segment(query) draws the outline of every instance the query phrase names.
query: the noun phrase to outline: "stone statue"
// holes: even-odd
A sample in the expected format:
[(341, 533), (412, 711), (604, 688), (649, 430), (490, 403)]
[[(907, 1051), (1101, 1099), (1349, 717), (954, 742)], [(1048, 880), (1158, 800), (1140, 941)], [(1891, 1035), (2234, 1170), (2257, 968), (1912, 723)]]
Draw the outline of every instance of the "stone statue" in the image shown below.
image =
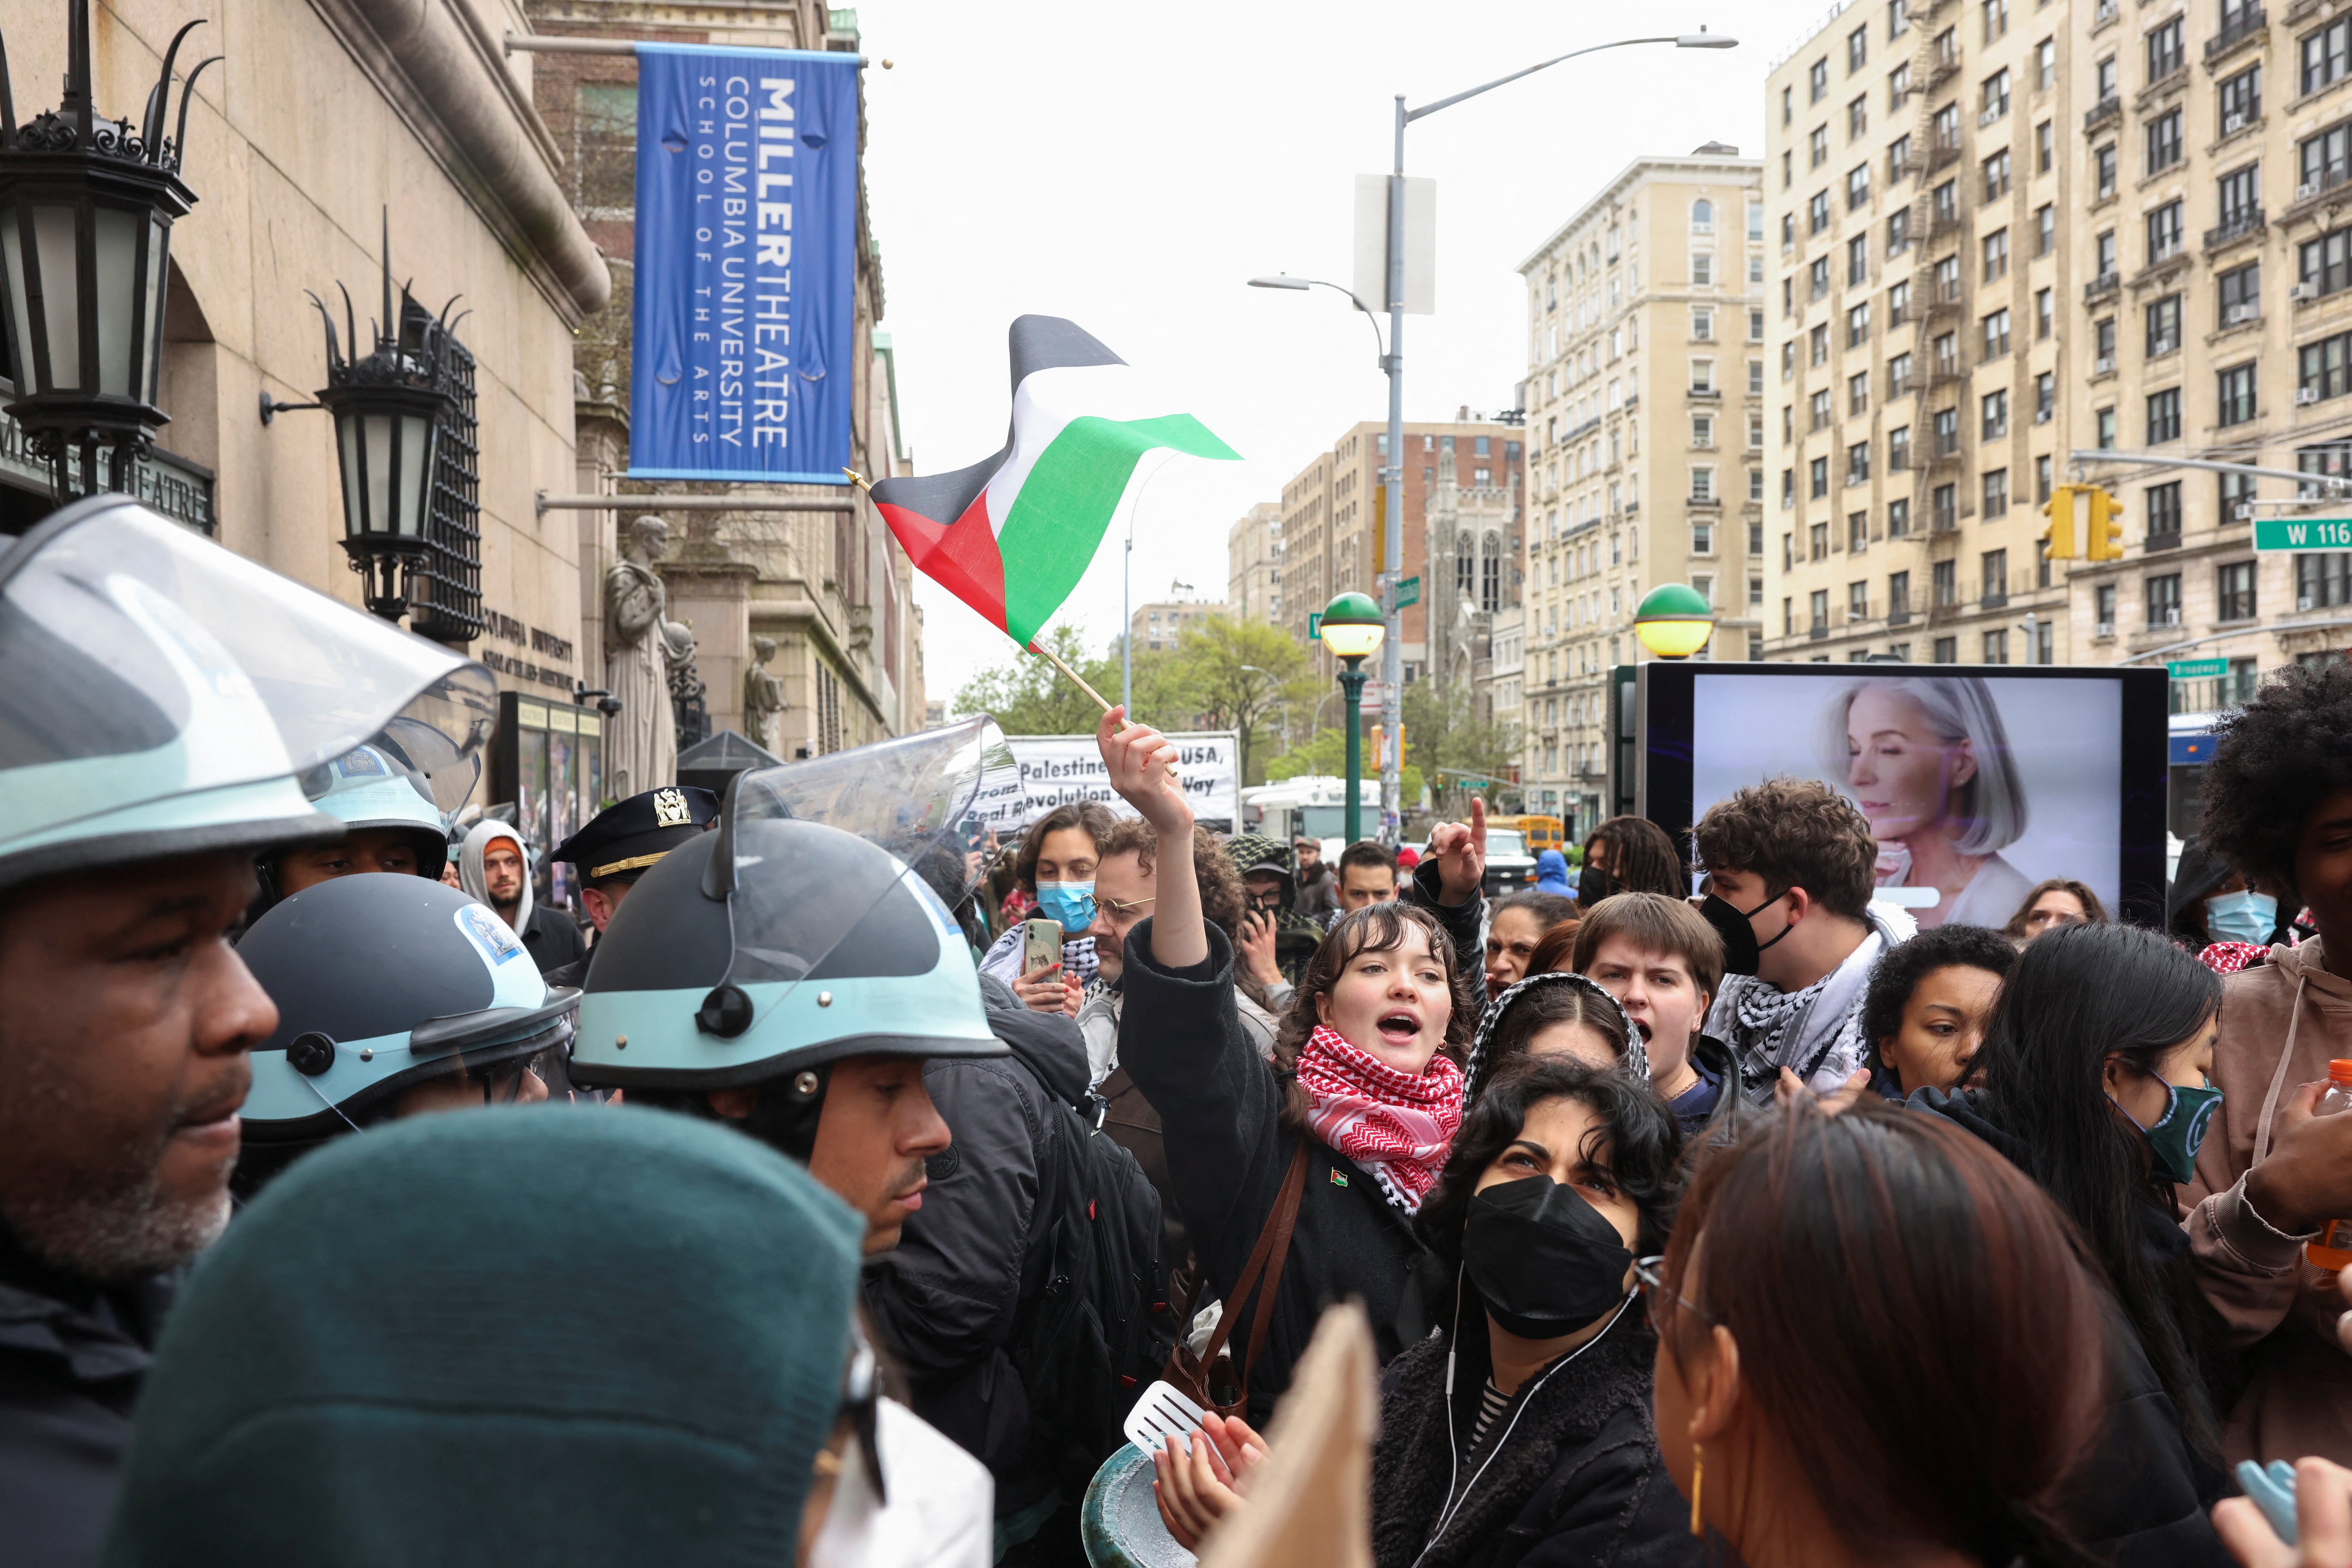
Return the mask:
[(753, 637), (754, 658), (745, 670), (742, 708), (742, 731), (746, 737), (772, 753), (778, 751), (774, 731), (775, 721), (786, 707), (781, 679), (765, 668), (778, 646), (771, 637)]
[(628, 524), (622, 557), (608, 570), (604, 585), (606, 639), (604, 685), (623, 707), (606, 726), (606, 792), (616, 800), (676, 782), (677, 742), (671, 692), (672, 672), (693, 664), (696, 642), (689, 627), (667, 618), (667, 589), (655, 566), (667, 544), (668, 527), (659, 516), (646, 515)]

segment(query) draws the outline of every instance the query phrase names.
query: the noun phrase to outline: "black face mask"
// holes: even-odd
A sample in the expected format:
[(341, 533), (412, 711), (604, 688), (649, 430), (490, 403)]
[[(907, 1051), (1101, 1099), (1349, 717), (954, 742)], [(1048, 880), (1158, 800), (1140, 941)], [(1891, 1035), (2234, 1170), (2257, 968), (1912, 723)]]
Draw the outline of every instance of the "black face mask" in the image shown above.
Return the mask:
[(1759, 944), (1749, 920), (1788, 894), (1784, 891), (1747, 912), (1715, 894), (1706, 895), (1698, 911), (1721, 938), (1725, 951), (1724, 973), (1738, 975), (1754, 975), (1758, 971), (1761, 952), (1783, 939), (1794, 926), (1788, 926), (1769, 942)]
[(1588, 861), (1578, 876), (1576, 896), (1580, 904), (1587, 907), (1625, 889), (1609, 871)]
[(1493, 1319), (1510, 1333), (1538, 1340), (1560, 1337), (1586, 1326), (1618, 1306), (1627, 1296), (1626, 1275), (1634, 1259), (1614, 1226), (1572, 1190), (1557, 1184), (1547, 1175), (1497, 1184), (1472, 1195), (1463, 1239), (1463, 1262)]

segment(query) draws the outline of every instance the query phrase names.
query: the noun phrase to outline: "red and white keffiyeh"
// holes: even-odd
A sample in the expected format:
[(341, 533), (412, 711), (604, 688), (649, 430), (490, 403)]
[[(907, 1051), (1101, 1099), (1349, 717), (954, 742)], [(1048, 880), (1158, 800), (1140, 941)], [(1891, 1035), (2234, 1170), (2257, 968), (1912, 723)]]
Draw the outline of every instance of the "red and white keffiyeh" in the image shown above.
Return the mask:
[(1298, 1056), (1296, 1077), (1309, 1103), (1308, 1126), (1316, 1137), (1374, 1176), (1388, 1200), (1409, 1214), (1416, 1212), (1437, 1179), (1463, 1118), (1464, 1080), (1459, 1067), (1448, 1057), (1434, 1054), (1421, 1075), (1406, 1074), (1352, 1045), (1329, 1026), (1317, 1026)]

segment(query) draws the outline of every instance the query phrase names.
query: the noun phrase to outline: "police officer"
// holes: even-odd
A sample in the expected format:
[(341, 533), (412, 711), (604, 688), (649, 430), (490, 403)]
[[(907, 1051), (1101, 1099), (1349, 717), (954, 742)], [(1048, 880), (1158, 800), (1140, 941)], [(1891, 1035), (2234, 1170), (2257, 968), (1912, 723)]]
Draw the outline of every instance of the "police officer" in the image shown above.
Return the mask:
[[(413, 725), (403, 723), (305, 773), (300, 783), (318, 808), (347, 828), (340, 840), (283, 850), (265, 860), (266, 893), (278, 899), (337, 877), (373, 872), (413, 874), (439, 879), (447, 862), (450, 838), (446, 817), (436, 798), (429, 743), (421, 743)], [(471, 790), (475, 772), (466, 770), (457, 797)]]
[(238, 952), (279, 1011), (278, 1029), (251, 1050), (253, 1083), (242, 1110), (245, 1144), (233, 1185), (247, 1197), (301, 1154), (331, 1137), (413, 1114), (497, 1103), (531, 1103), (571, 1095), (565, 1067), (578, 1000), (576, 989), (550, 990), (518, 935), (485, 904), (436, 882), (407, 878), (352, 877), (331, 880), (284, 900), (251, 927)]
[(867, 1253), (887, 1252), (921, 1201), (927, 1157), (947, 1151), (950, 1134), (923, 1088), (924, 1059), (1006, 1056), (990, 1027), (966, 942), (937, 892), (878, 844), (822, 823), (737, 808), (712, 830), (660, 851), (604, 928), (588, 976), (571, 1070), (579, 1083), (626, 1089), (629, 1100), (726, 1121), (793, 1157), (866, 1217)]
[(64, 509), (0, 554), (0, 1553), (14, 1566), (94, 1562), (131, 1429), (130, 1414), (183, 1266), (226, 1224), (252, 1049), (278, 1028), (278, 1010), (224, 938), (256, 896), (255, 857), (342, 837), (346, 825), (315, 809), (301, 777), (383, 731), (403, 710), (436, 717), (456, 754), (479, 746), (496, 712), (494, 683), (483, 667), (292, 584), (191, 533), (123, 496), (109, 494)]
[[(550, 858), (572, 864), (582, 884), (582, 902), (597, 933), (604, 933), (625, 895), (656, 861), (715, 824), (720, 805), (713, 792), (694, 786), (667, 785), (636, 795), (605, 808), (556, 848)], [(581, 985), (588, 965), (586, 957), (546, 972), (551, 985)]]

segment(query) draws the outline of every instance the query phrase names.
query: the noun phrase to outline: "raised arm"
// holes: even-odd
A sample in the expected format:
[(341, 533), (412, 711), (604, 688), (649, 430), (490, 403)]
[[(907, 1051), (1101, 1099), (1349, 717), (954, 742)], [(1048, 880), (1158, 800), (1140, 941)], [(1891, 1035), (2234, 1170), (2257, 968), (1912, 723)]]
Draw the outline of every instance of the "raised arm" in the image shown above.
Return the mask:
[(1178, 749), (1151, 727), (1130, 723), (1122, 730), (1125, 708), (1114, 707), (1106, 713), (1097, 730), (1097, 743), (1114, 789), (1152, 826), (1157, 837), (1156, 864), (1174, 869), (1160, 878), (1150, 937), (1151, 958), (1168, 969), (1186, 969), (1204, 962), (1210, 954), (1196, 879), (1180, 873), (1193, 865), (1194, 815), (1175, 774)]

